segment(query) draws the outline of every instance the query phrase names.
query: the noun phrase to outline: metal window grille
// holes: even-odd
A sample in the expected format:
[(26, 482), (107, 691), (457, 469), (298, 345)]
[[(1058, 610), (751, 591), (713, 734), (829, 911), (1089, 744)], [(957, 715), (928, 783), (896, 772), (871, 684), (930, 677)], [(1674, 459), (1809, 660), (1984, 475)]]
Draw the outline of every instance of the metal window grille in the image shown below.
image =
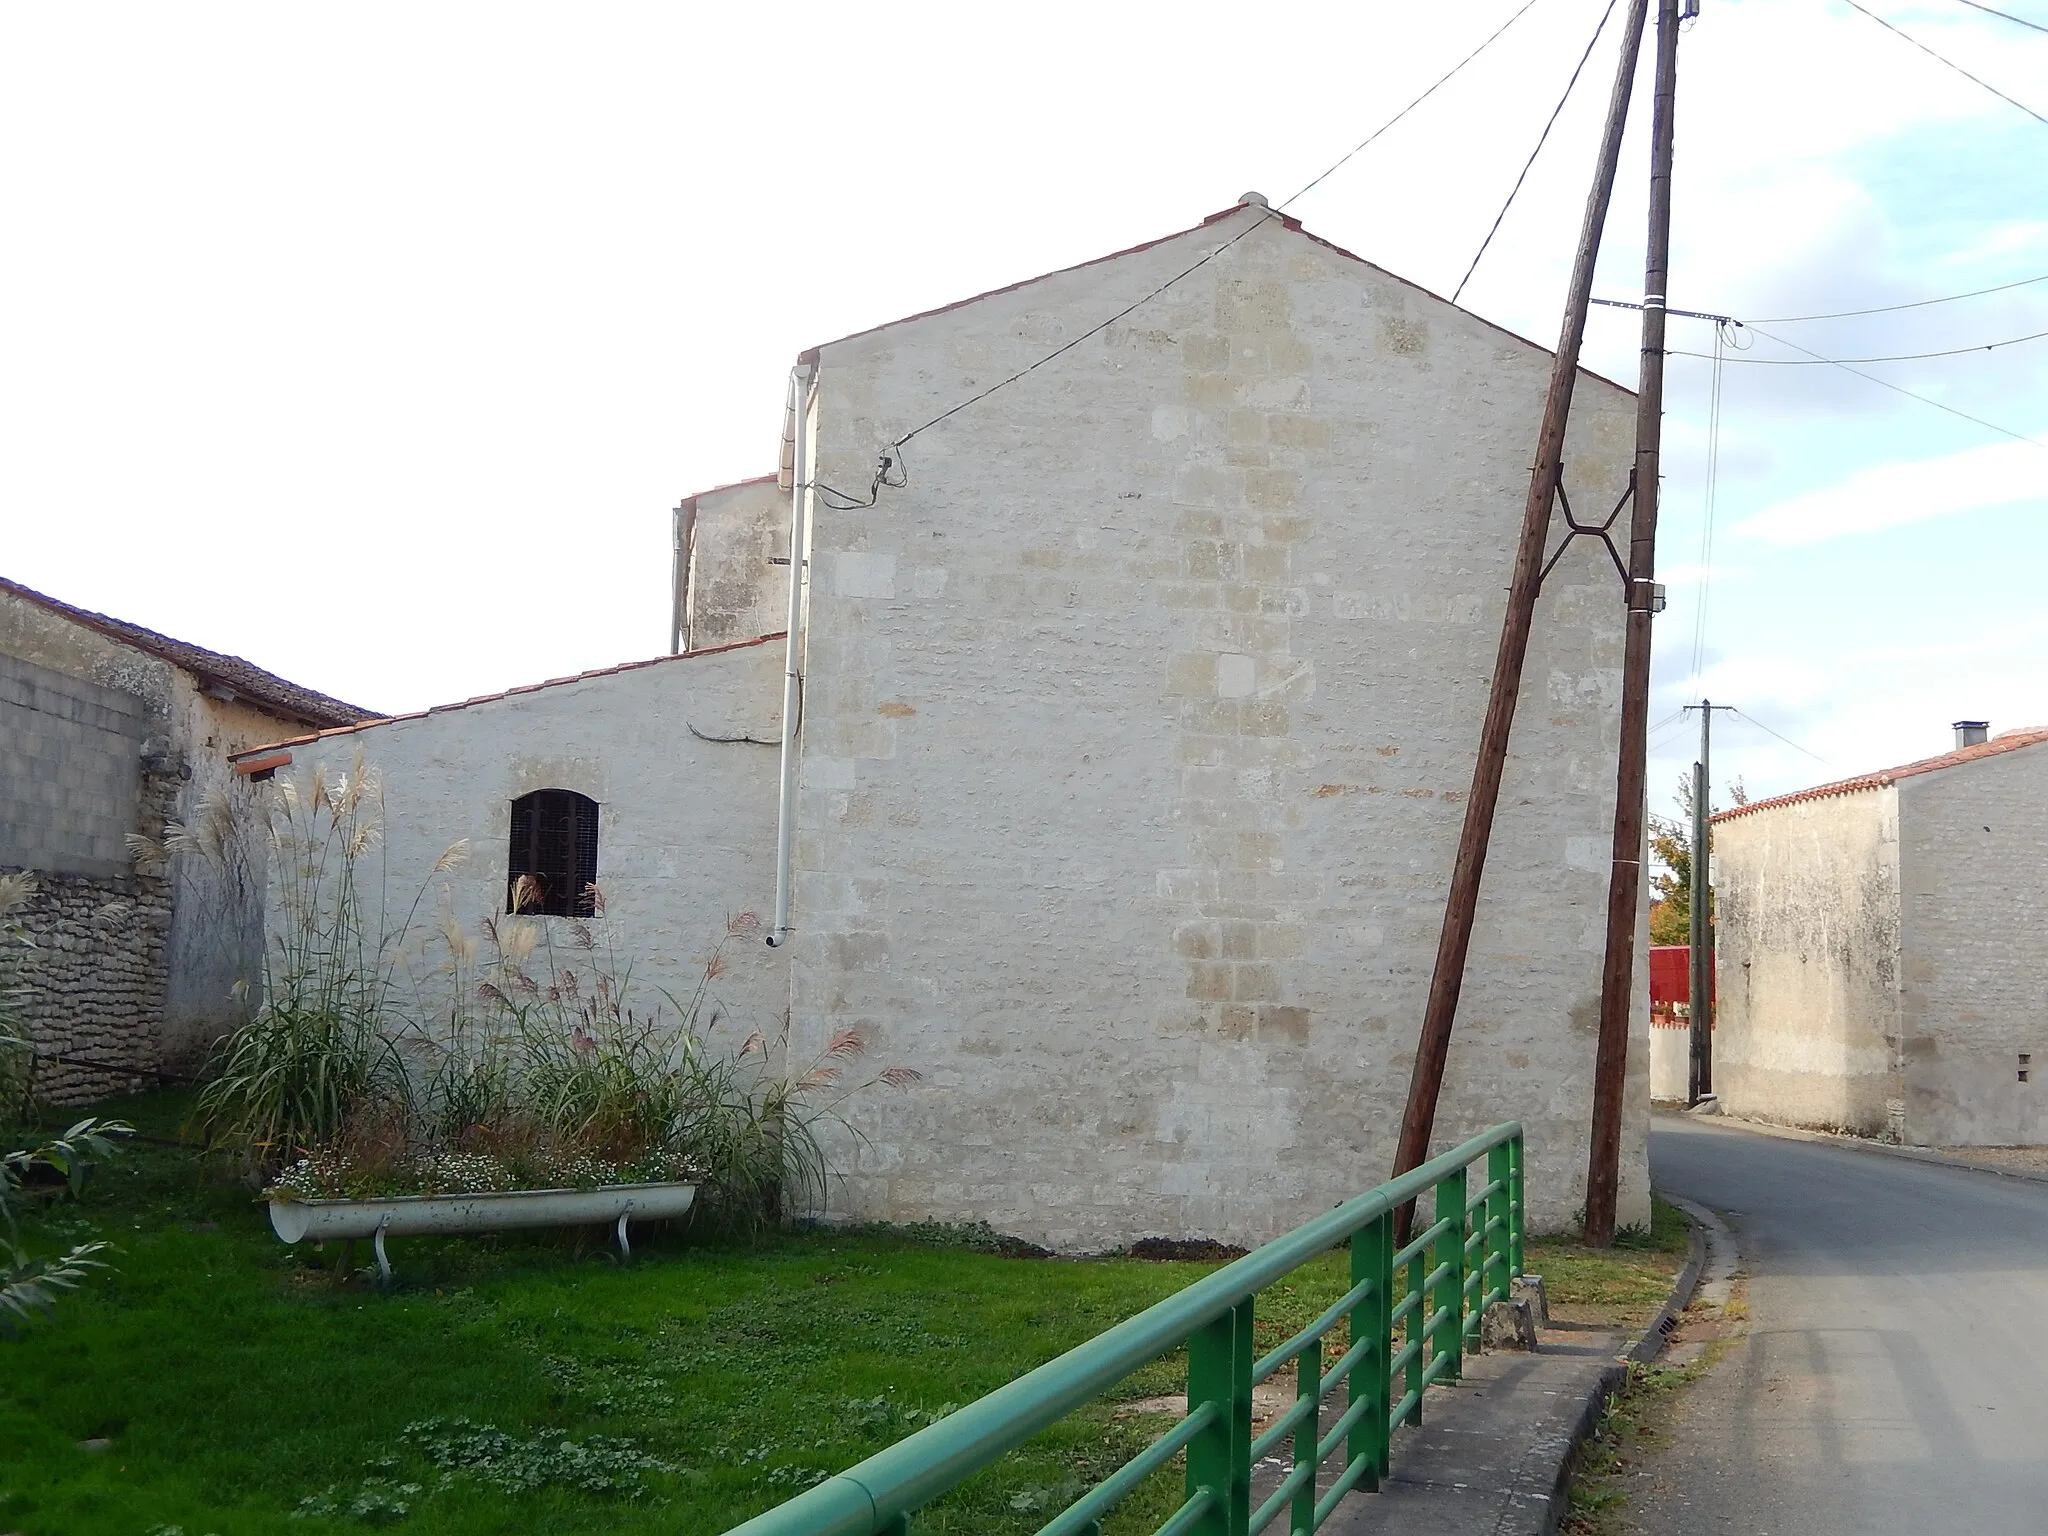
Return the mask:
[(506, 911), (519, 913), (570, 916), (593, 916), (598, 872), (599, 803), (573, 791), (546, 788), (515, 799), (511, 804)]

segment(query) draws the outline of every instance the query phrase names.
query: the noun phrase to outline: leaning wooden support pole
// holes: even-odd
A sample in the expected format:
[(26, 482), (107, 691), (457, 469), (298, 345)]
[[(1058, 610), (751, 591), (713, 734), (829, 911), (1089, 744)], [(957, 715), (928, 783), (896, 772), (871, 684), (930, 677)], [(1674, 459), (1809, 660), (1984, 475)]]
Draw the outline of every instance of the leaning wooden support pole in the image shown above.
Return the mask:
[(1609, 1246), (1614, 1235), (1630, 1017), (1635, 999), (1635, 960), (1640, 912), (1646, 805), (1646, 736), (1650, 675), (1655, 540), (1658, 512), (1670, 232), (1679, 0), (1659, 0), (1652, 140), (1649, 223), (1646, 256), (1621, 723), (1608, 910), (1583, 1228), (1584, 1241), (1595, 1247)]
[[(1544, 407), (1498, 653), (1403, 1120), (1395, 1167), (1396, 1176), (1418, 1166), (1427, 1159), (1527, 650), (1544, 550), (1560, 480), (1565, 436), (1597, 258), (1618, 163), (1649, 0), (1630, 0), (1616, 75), (1569, 286), (1561, 332)], [(1404, 1208), (1398, 1226), (1405, 1242), (1411, 1212)]]

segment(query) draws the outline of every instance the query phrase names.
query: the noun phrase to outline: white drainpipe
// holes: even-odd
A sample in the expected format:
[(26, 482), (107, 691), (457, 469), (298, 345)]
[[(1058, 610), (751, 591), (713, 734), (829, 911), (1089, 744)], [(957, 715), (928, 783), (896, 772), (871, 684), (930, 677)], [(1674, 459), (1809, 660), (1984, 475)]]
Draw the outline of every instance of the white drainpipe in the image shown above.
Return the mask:
[(790, 933), (792, 850), (795, 822), (798, 765), (797, 730), (801, 708), (802, 629), (807, 561), (806, 557), (808, 426), (810, 383), (813, 371), (810, 363), (799, 363), (791, 372), (784, 438), (784, 469), (791, 494), (785, 690), (783, 703), (775, 901), (773, 922), (765, 942), (771, 947), (782, 947)]

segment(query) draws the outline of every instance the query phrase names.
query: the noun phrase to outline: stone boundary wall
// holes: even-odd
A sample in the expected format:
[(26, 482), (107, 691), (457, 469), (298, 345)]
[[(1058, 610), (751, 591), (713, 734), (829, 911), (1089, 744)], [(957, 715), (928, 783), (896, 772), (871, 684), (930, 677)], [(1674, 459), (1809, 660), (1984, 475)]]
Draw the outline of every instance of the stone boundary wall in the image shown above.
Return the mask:
[[(34, 946), (22, 966), (27, 1036), (37, 1056), (33, 1092), (44, 1103), (68, 1107), (154, 1082), (160, 1062), (160, 1024), (167, 985), (166, 947), (171, 915), (170, 883), (164, 876), (136, 872), (125, 840), (130, 831), (158, 831), (173, 814), (180, 780), (174, 769), (151, 772), (142, 755), (151, 737), (162, 737), (164, 722), (150, 699), (13, 656), (0, 657), (0, 871), (32, 870), (38, 890), (21, 919)], [(96, 1070), (79, 1062), (106, 1062), (109, 1070)]]
[[(24, 965), (22, 979), (30, 991), (25, 1010), (28, 1037), (37, 1055), (34, 1090), (40, 1101), (63, 1107), (154, 1084), (159, 1052), (159, 1022), (165, 987), (165, 947), (170, 918), (169, 882), (156, 876), (99, 877), (36, 872), (38, 889), (24, 916), (24, 928), (36, 946)], [(109, 1063), (112, 1071), (77, 1065), (78, 1061)]]

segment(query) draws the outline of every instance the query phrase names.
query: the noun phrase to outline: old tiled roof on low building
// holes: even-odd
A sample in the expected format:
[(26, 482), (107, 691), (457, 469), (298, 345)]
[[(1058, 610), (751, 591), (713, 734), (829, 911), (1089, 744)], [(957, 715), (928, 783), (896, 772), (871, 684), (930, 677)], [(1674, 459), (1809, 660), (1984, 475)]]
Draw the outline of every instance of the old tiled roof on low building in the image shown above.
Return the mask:
[(1719, 822), (1794, 803), (1890, 786), (1899, 780), (1980, 760), (2048, 741), (2048, 726), (2008, 729), (1990, 740), (1918, 761), (1731, 808), (1714, 814), (1713, 821)]
[(282, 718), (318, 727), (344, 726), (377, 717), (375, 712), (331, 697), (283, 679), (239, 657), (221, 654), (122, 620), (67, 604), (0, 576), (0, 593), (30, 602), (125, 645), (165, 661), (198, 679), (209, 695), (246, 704)]

